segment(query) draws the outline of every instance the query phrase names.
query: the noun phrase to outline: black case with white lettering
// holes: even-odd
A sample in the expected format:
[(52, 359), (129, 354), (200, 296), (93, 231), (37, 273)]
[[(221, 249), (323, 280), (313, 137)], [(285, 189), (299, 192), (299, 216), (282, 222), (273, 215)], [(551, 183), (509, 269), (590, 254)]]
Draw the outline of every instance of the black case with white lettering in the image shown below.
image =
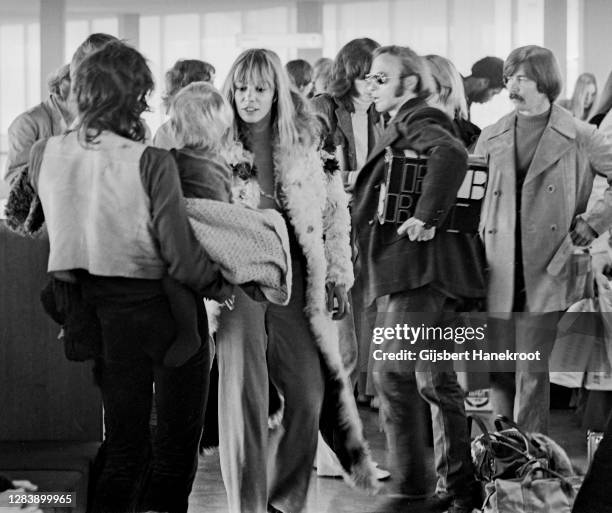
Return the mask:
[[(422, 192), (421, 188), (423, 179), (427, 171), (427, 156), (417, 154), (410, 150), (396, 150), (387, 146), (385, 157), (385, 171), (384, 180), (380, 188), (380, 192), (377, 217), (380, 224), (391, 223), (399, 225), (414, 215), (415, 207)], [(482, 202), (486, 189), (488, 177), (488, 166), (486, 161), (482, 156), (469, 155), (468, 160), (468, 170), (465, 178), (458, 192), (456, 202), (451, 208), (443, 225), (442, 229), (449, 232), (460, 233), (477, 233), (478, 229)]]

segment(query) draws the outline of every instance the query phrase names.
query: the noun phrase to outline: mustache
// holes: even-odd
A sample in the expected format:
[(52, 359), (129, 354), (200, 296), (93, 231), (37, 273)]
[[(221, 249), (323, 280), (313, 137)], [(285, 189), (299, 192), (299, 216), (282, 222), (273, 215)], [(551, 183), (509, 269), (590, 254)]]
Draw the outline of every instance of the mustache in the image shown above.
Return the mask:
[(524, 101), (524, 97), (523, 97), (517, 93), (510, 93), (508, 97), (512, 100)]

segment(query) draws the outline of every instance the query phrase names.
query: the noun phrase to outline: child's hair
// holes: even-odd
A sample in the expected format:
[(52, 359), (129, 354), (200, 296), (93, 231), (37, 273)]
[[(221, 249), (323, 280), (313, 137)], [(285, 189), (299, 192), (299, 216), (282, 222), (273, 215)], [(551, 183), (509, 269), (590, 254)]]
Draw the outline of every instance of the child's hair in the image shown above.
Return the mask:
[(80, 120), (78, 127), (81, 139), (88, 143), (93, 142), (102, 131), (107, 130), (135, 141), (144, 141), (146, 131), (140, 115), (148, 109), (147, 98), (154, 85), (152, 75), (145, 59), (137, 50), (119, 41), (111, 41), (98, 50), (90, 54), (79, 64), (74, 73), (73, 87)]
[(204, 82), (193, 82), (180, 90), (173, 98), (171, 106), (171, 123), (178, 146), (203, 149), (222, 154), (230, 145), (233, 140), (233, 112), (228, 102), (211, 84)]

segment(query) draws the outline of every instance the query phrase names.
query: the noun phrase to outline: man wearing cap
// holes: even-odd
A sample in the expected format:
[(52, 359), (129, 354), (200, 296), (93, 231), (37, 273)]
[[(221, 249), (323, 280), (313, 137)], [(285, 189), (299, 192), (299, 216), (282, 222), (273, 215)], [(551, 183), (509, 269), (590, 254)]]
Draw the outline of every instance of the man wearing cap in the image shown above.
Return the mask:
[(472, 103), (486, 103), (502, 90), (503, 86), (503, 60), (497, 57), (487, 56), (475, 62), (471, 69), (471, 75), (463, 78), (468, 108), (468, 115)]

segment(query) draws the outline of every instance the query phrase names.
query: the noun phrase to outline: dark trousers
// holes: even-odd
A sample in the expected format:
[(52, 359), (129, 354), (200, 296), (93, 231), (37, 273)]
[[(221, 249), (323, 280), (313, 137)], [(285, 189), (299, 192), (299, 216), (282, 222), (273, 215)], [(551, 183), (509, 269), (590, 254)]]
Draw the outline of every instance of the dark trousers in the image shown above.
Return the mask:
[(577, 497), (572, 512), (575, 513), (612, 513), (612, 489), (610, 486), (610, 476), (612, 476), (612, 413), (608, 419), (604, 435), (594, 456), (593, 461)]
[[(425, 461), (426, 434), (423, 422), (423, 399), (428, 403), (431, 410), (437, 480), (436, 491), (449, 493), (454, 496), (468, 496), (474, 481), (464, 403), (464, 394), (459, 385), (454, 371), (439, 371), (423, 370), (419, 361), (414, 368), (389, 368), (384, 361), (376, 361), (374, 365), (374, 382), (381, 401), (381, 415), (386, 435), (389, 454), (389, 463), (397, 493), (408, 495), (419, 495), (427, 492)], [(452, 310), (449, 305), (450, 301), (445, 295), (429, 286), (418, 288), (390, 295), (386, 311), (390, 313), (403, 312), (403, 321), (412, 326), (419, 326), (425, 318), (434, 325), (438, 325), (443, 321), (445, 309)], [(394, 340), (386, 344), (386, 351), (395, 352), (405, 348), (405, 341)]]
[[(83, 280), (84, 296), (95, 305), (102, 329), (103, 349), (100, 384), (105, 411), (105, 459), (94, 491), (93, 512), (161, 511), (185, 513), (197, 467), (198, 444), (202, 429), (208, 382), (209, 359), (207, 322), (203, 308), (198, 308), (198, 327), (203, 343), (199, 351), (183, 367), (167, 368), (161, 364), (166, 350), (173, 341), (175, 329), (168, 302), (158, 281), (89, 277)], [(157, 427), (152, 438), (149, 422), (153, 397), (154, 384), (157, 416)]]

